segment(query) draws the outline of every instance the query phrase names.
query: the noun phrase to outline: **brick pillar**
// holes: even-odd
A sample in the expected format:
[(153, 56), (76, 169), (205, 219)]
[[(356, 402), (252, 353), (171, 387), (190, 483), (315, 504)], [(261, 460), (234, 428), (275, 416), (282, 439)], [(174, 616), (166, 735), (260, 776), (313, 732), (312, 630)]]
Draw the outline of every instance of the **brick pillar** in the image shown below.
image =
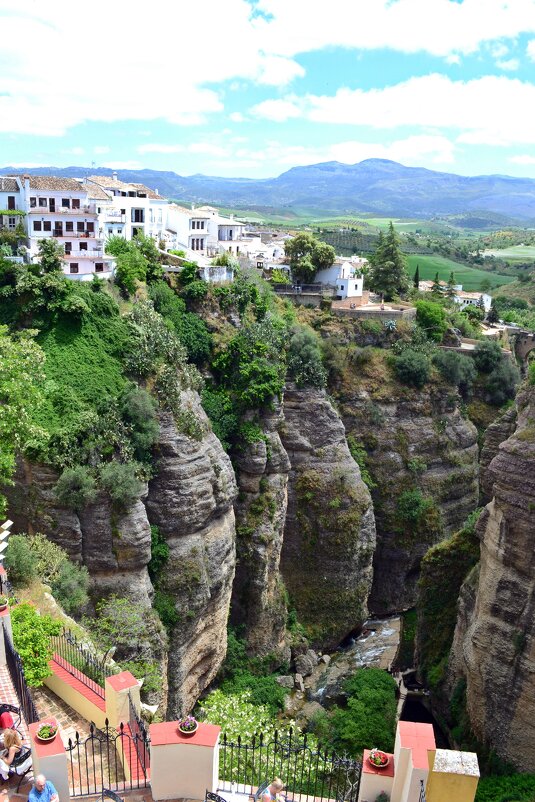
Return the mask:
[(215, 791), (218, 783), (220, 726), (200, 722), (197, 730), (193, 736), (184, 736), (178, 732), (178, 721), (150, 725), (151, 753), (151, 786), (153, 801), (184, 798), (192, 800), (204, 800), (206, 790)]
[(106, 715), (110, 726), (118, 729), (121, 722), (125, 724), (129, 722), (130, 715), (129, 702), (129, 694), (138, 715), (140, 715), (140, 691), (141, 683), (128, 671), (124, 671), (105, 679), (105, 689)]
[(44, 774), (46, 778), (52, 782), (58, 793), (61, 802), (70, 802), (70, 792), (67, 757), (60, 730), (52, 741), (45, 743), (41, 742), (36, 738), (36, 734), (40, 727), (45, 723), (57, 724), (56, 719), (50, 717), (29, 725), (30, 740), (32, 753), (33, 775)]

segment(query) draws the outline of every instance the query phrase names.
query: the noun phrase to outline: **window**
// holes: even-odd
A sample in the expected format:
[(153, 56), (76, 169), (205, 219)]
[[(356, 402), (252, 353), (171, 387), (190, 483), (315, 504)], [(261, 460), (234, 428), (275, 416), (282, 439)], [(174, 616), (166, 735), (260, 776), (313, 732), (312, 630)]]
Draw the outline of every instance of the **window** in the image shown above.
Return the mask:
[(80, 199), (72, 199), (72, 208), (75, 209), (80, 209)]
[(79, 232), (83, 233), (84, 231), (84, 222), (82, 221), (78, 221), (76, 225), (77, 225), (77, 232)]
[(36, 231), (42, 231), (42, 225), (41, 221), (34, 221), (33, 224), (33, 230)]
[(9, 217), (8, 220), (8, 228), (12, 229), (16, 228), (16, 218), (14, 217)]
[(262, 268), (264, 267), (264, 263), (261, 261), (257, 261), (257, 265), (256, 263), (257, 268)]
[(86, 242), (80, 242), (79, 245), (79, 249), (82, 253), (82, 251), (87, 251), (88, 247), (88, 243)]
[(47, 207), (47, 199), (45, 198), (39, 198), (38, 203), (39, 203), (39, 207)]
[(120, 227), (117, 231), (117, 234), (120, 235), (123, 233), (123, 229), (121, 228)]
[(95, 263), (95, 272), (99, 273), (104, 271), (104, 264), (102, 263)]
[(204, 221), (201, 221), (200, 226), (201, 229), (204, 229), (205, 225)]
[(121, 211), (120, 209), (121, 215), (126, 215), (126, 211), (125, 209), (121, 209)]
[(132, 209), (132, 222), (139, 223), (143, 223), (144, 221), (144, 210), (142, 209)]
[(37, 201), (36, 197), (30, 197), (30, 208), (35, 208), (37, 205)]
[(65, 252), (66, 255), (71, 253), (72, 249), (72, 243), (70, 242), (66, 242), (64, 246)]
[(62, 198), (61, 202), (62, 208), (70, 208), (70, 199), (64, 198)]
[(78, 263), (71, 263), (69, 267), (69, 270), (71, 274), (77, 274), (79, 271), (79, 267)]
[(108, 235), (111, 236), (113, 235), (113, 230), (112, 228), (108, 228)]
[(65, 228), (66, 232), (73, 232), (74, 230), (74, 225), (73, 221), (67, 221), (65, 224)]
[(15, 203), (15, 196), (8, 196), (8, 207), (7, 205), (8, 210), (13, 210), (16, 208)]
[(51, 221), (44, 221), (43, 224), (43, 231), (51, 231), (52, 227), (52, 225)]
[(87, 222), (86, 224), (86, 228), (87, 232), (94, 233), (94, 222)]

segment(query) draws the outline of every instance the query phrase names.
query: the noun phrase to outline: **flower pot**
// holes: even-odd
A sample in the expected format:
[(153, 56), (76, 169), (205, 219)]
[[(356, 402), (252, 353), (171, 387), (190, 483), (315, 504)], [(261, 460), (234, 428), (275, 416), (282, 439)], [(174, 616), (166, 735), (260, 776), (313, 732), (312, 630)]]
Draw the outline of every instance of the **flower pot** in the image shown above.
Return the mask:
[(189, 737), (194, 735), (198, 728), (198, 724), (196, 724), (194, 728), (186, 730), (184, 729), (179, 725), (178, 727), (178, 731), (181, 735), (185, 737)]
[(8, 604), (6, 603), (0, 603), (0, 612), (6, 610), (8, 606)]
[(44, 743), (53, 741), (56, 737), (57, 735), (57, 731), (52, 735), (46, 736), (42, 736), (37, 733), (36, 736), (39, 741)]
[(371, 756), (368, 756), (368, 761), (370, 765), (374, 768), (379, 770), (384, 769), (388, 766), (390, 762), (390, 758), (383, 751), (377, 750), (376, 754), (379, 754), (385, 758), (384, 762), (378, 763), (374, 762), (371, 758)]

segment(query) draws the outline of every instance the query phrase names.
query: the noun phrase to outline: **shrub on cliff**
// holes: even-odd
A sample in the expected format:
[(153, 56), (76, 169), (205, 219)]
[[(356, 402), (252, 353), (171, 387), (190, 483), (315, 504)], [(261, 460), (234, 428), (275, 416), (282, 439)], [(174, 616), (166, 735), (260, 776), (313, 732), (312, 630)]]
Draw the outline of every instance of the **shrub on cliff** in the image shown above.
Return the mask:
[(143, 489), (143, 483), (138, 479), (137, 475), (139, 466), (134, 463), (126, 463), (124, 464), (113, 461), (102, 466), (100, 473), (100, 479), (103, 487), (108, 493), (114, 503), (124, 509), (130, 507), (140, 496)]
[(291, 330), (287, 358), (288, 377), (295, 381), (298, 387), (310, 387), (323, 388), (326, 383), (326, 373), (323, 366), (321, 353), (317, 337), (312, 331), (302, 326), (294, 326)]
[(517, 367), (508, 358), (503, 358), (500, 362), (489, 375), (485, 384), (485, 389), (487, 393), (489, 402), (496, 406), (500, 406), (515, 397), (517, 386), (520, 380), (520, 375)]
[(472, 359), (453, 351), (439, 351), (433, 358), (433, 362), (438, 368), (443, 377), (449, 382), (457, 386), (465, 399), (469, 395), (476, 377), (477, 373)]
[(428, 337), (439, 343), (442, 339), (447, 327), (445, 308), (440, 304), (424, 300), (416, 301), (416, 310), (417, 308), (416, 320), (419, 326), (424, 330)]
[(476, 345), (473, 358), (478, 371), (485, 373), (489, 373), (497, 367), (501, 361), (503, 356), (500, 346), (494, 341), (485, 340)]
[(78, 465), (72, 468), (66, 468), (61, 475), (56, 484), (54, 490), (56, 497), (60, 503), (69, 508), (75, 510), (80, 510), (95, 500), (97, 494), (96, 483), (87, 466)]
[(11, 583), (15, 586), (25, 587), (29, 585), (36, 575), (37, 561), (37, 555), (32, 551), (30, 541), (25, 535), (12, 535), (9, 538), (4, 563)]
[(34, 606), (24, 601), (11, 609), (11, 619), (14, 645), (21, 658), (27, 683), (31, 687), (39, 687), (51, 673), (48, 663), (52, 656), (52, 649), (50, 645), (50, 636), (59, 634), (61, 627), (60, 622), (53, 620), (48, 614), (40, 615)]
[(135, 450), (136, 457), (140, 459), (150, 459), (150, 450), (157, 440), (159, 432), (159, 427), (156, 412), (157, 404), (149, 393), (141, 387), (135, 386), (127, 392), (123, 399), (122, 406), (122, 415), (130, 430), (130, 439)]
[(393, 358), (394, 370), (399, 381), (405, 384), (420, 388), (429, 380), (431, 365), (429, 358), (424, 354), (407, 347), (400, 355)]

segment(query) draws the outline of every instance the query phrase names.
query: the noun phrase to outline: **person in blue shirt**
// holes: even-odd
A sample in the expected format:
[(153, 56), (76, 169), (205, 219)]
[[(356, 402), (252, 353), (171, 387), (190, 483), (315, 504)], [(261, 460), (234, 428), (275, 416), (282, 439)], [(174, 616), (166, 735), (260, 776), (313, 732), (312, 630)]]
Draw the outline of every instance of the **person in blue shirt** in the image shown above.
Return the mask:
[(28, 802), (59, 802), (59, 798), (56, 790), (54, 786), (51, 782), (46, 780), (46, 777), (42, 774), (40, 774), (35, 777), (34, 784), (28, 796)]

